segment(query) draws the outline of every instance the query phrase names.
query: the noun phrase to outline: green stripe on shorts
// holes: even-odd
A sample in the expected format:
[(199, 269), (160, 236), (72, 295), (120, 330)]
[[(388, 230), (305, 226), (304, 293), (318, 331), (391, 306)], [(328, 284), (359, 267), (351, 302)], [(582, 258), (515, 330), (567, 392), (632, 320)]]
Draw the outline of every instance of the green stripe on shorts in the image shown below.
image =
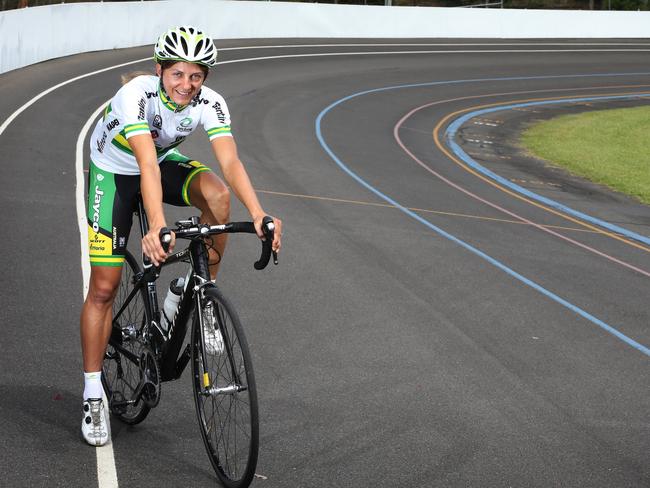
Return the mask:
[(122, 266), (125, 260), (125, 256), (96, 256), (90, 255), (90, 262), (91, 266), (104, 266), (117, 267)]
[(196, 168), (190, 172), (185, 181), (183, 185), (182, 192), (182, 197), (185, 202), (188, 206), (192, 205), (189, 199), (189, 193), (188, 195), (190, 185), (195, 176), (202, 172), (211, 171), (208, 167), (196, 161), (193, 161), (189, 163)]

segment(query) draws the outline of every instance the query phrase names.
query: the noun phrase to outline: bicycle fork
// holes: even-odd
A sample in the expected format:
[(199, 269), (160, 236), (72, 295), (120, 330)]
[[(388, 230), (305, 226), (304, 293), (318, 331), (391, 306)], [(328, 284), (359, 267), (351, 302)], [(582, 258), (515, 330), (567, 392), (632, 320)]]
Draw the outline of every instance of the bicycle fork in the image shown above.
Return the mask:
[(233, 395), (245, 391), (249, 388), (241, 380), (240, 374), (235, 364), (233, 351), (228, 330), (222, 316), (218, 302), (213, 301), (214, 313), (224, 345), (224, 349), (220, 354), (225, 355), (230, 372), (231, 383), (222, 387), (217, 386), (217, 378), (210, 378), (207, 365), (206, 366), (207, 356), (205, 350), (205, 345), (206, 341), (205, 334), (206, 327), (212, 327), (215, 325), (209, 324), (205, 324), (205, 320), (203, 312), (203, 303), (205, 303), (205, 289), (215, 285), (205, 279), (204, 282), (197, 291), (196, 296), (196, 304), (199, 318), (198, 325), (200, 328), (199, 333), (201, 339), (197, 345), (200, 349), (201, 364), (203, 372), (202, 379), (202, 383), (203, 389), (202, 394), (206, 396)]

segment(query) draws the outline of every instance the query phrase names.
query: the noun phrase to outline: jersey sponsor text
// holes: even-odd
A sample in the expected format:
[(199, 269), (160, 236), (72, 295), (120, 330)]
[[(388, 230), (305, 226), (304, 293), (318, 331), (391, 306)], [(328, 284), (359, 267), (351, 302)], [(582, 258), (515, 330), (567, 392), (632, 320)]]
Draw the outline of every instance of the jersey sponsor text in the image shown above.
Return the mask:
[(214, 108), (220, 123), (225, 123), (226, 117), (226, 116), (222, 108), (220, 102), (216, 101), (212, 108)]
[(144, 98), (141, 98), (138, 103), (139, 110), (138, 119), (141, 120), (145, 120), (145, 111), (146, 103)]
[(114, 119), (106, 125), (107, 130), (109, 131), (116, 127), (118, 127), (120, 124), (118, 119)]
[(101, 199), (104, 194), (104, 192), (100, 189), (98, 185), (96, 185), (95, 190), (95, 194), (93, 208), (93, 217), (92, 228), (95, 233), (99, 232), (100, 209)]
[(104, 150), (106, 143), (107, 137), (107, 133), (105, 132), (103, 132), (103, 134), (100, 140), (97, 141), (97, 149), (99, 153), (102, 153)]

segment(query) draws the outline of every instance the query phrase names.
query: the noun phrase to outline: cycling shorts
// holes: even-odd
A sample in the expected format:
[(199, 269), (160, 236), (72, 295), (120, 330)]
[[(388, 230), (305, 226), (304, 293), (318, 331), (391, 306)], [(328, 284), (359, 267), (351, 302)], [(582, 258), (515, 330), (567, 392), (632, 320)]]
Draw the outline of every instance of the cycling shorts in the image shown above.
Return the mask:
[[(140, 175), (125, 175), (112, 173), (98, 168), (91, 160), (88, 178), (88, 243), (91, 266), (122, 266), (131, 228), (133, 214), (137, 207), (137, 196), (140, 190)], [(190, 206), (189, 193), (190, 184), (199, 173), (212, 170), (201, 163), (190, 159), (175, 151), (167, 156), (160, 164), (163, 202), (176, 206)]]

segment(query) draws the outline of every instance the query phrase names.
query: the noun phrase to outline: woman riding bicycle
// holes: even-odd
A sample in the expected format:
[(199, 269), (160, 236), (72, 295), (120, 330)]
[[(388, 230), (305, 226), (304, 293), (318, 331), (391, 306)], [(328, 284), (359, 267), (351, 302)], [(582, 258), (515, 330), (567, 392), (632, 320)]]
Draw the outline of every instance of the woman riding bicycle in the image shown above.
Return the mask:
[[(238, 154), (230, 126), (230, 116), (224, 99), (213, 90), (203, 85), (211, 67), (216, 66), (217, 50), (209, 36), (190, 25), (170, 29), (159, 38), (155, 46), (156, 75), (137, 76), (122, 86), (105, 109), (92, 134), (88, 183), (88, 233), (91, 270), (89, 289), (81, 314), (81, 336), (85, 384), (83, 399), (82, 433), (88, 444), (100, 446), (108, 441), (108, 421), (102, 398), (101, 367), (111, 330), (113, 300), (119, 283), (137, 194), (141, 193), (150, 228), (142, 240), (143, 252), (155, 266), (164, 261), (167, 254), (160, 245), (159, 232), (166, 224), (162, 203), (197, 207), (201, 212), (201, 220), (212, 225), (229, 221), (230, 197), (226, 182), (251, 215), (258, 235), (262, 238), (261, 224), (265, 214)], [(206, 166), (179, 153), (176, 147), (200, 125), (206, 130), (226, 184)], [(226, 233), (215, 238), (210, 250), (210, 274), (214, 280), (226, 245)], [(272, 249), (278, 251), (281, 244), (281, 220), (273, 218), (276, 230)], [(174, 248), (173, 236), (170, 251)]]

